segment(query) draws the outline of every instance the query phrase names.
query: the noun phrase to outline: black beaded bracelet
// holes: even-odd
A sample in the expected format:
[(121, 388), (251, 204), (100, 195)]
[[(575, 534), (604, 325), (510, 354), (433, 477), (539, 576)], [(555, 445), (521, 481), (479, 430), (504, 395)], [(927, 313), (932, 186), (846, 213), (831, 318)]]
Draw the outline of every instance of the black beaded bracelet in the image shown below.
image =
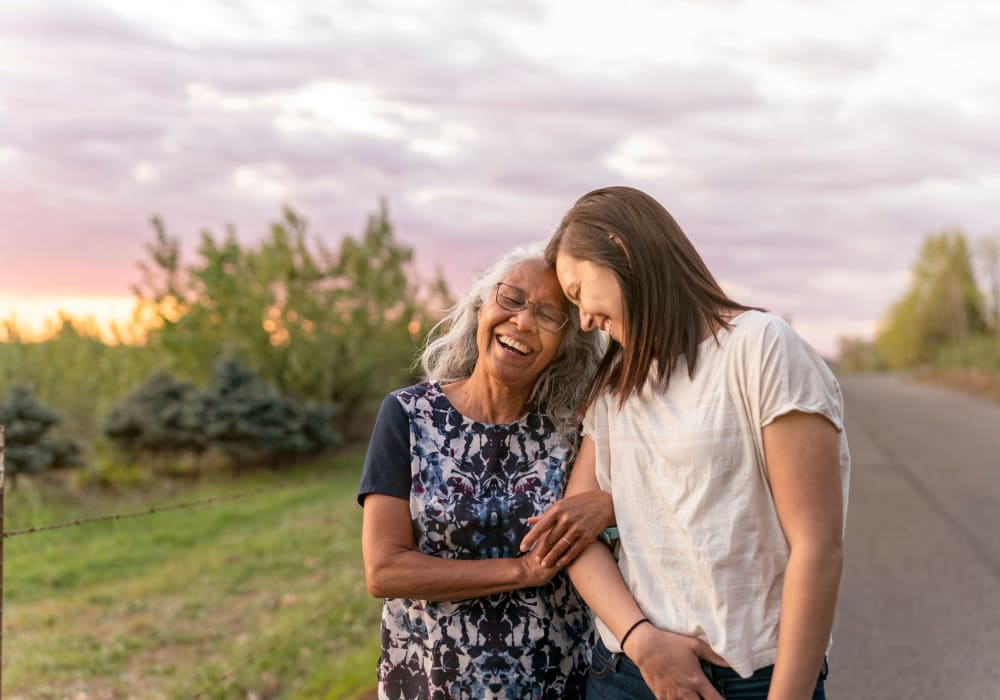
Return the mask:
[(624, 654), (624, 647), (625, 643), (629, 637), (636, 628), (643, 623), (652, 623), (648, 618), (643, 617), (632, 625), (626, 632), (621, 639), (619, 644)]

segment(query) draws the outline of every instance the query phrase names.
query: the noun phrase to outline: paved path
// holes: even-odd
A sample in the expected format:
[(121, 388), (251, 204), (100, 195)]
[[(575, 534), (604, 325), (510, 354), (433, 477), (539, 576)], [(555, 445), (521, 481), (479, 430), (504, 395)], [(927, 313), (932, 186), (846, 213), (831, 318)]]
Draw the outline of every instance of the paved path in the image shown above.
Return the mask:
[(847, 430), (854, 463), (848, 517), (846, 564), (835, 628), (828, 693), (831, 700), (876, 700), (900, 698), (911, 700), (1000, 700), (1000, 406), (939, 388), (909, 383), (891, 376), (862, 376), (842, 379), (847, 408)]

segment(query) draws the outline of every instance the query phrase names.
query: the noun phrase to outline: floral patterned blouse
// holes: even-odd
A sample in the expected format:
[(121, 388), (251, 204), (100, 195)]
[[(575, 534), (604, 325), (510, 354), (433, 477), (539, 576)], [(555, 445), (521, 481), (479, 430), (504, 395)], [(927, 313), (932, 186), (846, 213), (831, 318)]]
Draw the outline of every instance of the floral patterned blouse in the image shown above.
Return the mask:
[[(519, 556), (519, 543), (528, 530), (527, 518), (543, 511), (561, 497), (576, 445), (558, 433), (550, 420), (533, 411), (514, 423), (494, 425), (468, 420), (453, 407), (437, 383), (425, 383), (390, 393), (382, 404), (364, 466), (358, 499), (373, 492), (408, 499), (418, 551), (443, 558), (481, 559)], [(439, 602), (400, 598), (385, 599), (382, 616), (382, 653), (378, 664), (379, 698), (390, 700), (481, 698), (509, 700), (582, 698), (593, 636), (592, 617), (562, 571), (545, 585), (459, 601)]]

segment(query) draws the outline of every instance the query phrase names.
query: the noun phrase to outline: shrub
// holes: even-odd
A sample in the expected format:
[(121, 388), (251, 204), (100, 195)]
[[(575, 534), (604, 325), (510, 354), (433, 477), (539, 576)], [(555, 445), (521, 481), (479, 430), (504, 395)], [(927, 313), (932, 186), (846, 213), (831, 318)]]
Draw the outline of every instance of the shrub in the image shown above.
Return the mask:
[(299, 458), (316, 454), (340, 443), (339, 437), (332, 427), (332, 408), (329, 404), (307, 405), (278, 393), (275, 389), (258, 378), (234, 358), (227, 358), (216, 365), (206, 396), (207, 405), (206, 432), (210, 445), (241, 465), (266, 462), (273, 465), (282, 458)]
[(20, 473), (35, 473), (72, 467), (83, 466), (82, 446), (76, 439), (48, 435), (48, 431), (60, 423), (61, 417), (55, 412), (39, 403), (27, 388), (17, 386), (12, 389), (7, 399), (0, 403), (0, 424), (5, 425), (5, 472), (15, 478)]

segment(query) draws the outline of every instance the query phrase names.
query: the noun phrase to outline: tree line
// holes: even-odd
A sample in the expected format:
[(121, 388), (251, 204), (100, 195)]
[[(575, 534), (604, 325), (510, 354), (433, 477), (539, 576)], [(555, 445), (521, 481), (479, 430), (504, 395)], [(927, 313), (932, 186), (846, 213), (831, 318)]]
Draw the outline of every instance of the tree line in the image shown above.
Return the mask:
[(12, 320), (2, 323), (6, 341), (0, 344), (0, 423), (7, 426), (6, 466), (9, 474), (86, 466), (102, 479), (120, 469), (197, 470), (222, 462), (233, 466), (278, 465), (327, 449), (352, 433), (387, 391), (413, 380), (413, 360), (418, 344), (451, 301), (439, 271), (430, 280), (419, 280), (413, 265), (413, 250), (397, 241), (384, 200), (369, 216), (360, 236), (344, 235), (336, 249), (329, 249), (298, 213), (286, 208), (261, 242), (247, 246), (231, 227), (221, 235), (203, 230), (191, 260), (160, 218), (152, 219), (153, 235), (134, 286), (135, 312), (128, 328), (115, 328), (120, 338), (138, 334), (145, 338), (139, 345), (102, 343), (94, 326), (64, 318), (56, 334), (41, 343), (27, 340)]
[(903, 296), (888, 309), (880, 324), (874, 341), (852, 338), (841, 339), (840, 367), (848, 371), (913, 368), (928, 365), (1000, 372), (1000, 236), (986, 236), (972, 242), (962, 230), (953, 229), (929, 234), (923, 242), (911, 273), (909, 286)]

